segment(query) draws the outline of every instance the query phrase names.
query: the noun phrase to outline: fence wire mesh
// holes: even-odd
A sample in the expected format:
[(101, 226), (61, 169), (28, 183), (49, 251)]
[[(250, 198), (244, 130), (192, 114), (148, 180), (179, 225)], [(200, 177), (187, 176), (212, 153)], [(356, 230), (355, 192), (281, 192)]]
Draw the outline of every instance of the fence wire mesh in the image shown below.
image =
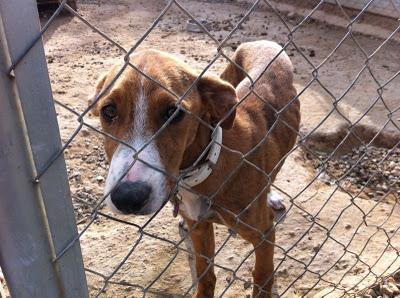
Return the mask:
[[(132, 162), (120, 174), (114, 185), (98, 198), (89, 186), (84, 191), (73, 186), (72, 193), (80, 232), (62, 251), (57, 252), (57, 259), (62, 258), (76, 241), (82, 241), (85, 266), (92, 296), (138, 295), (187, 296), (192, 294), (199, 282), (206, 283), (212, 266), (217, 271), (217, 296), (243, 296), (255, 287), (260, 298), (267, 295), (266, 285), (274, 278), (278, 295), (321, 296), (355, 296), (365, 294), (369, 286), (379, 283), (399, 268), (399, 209), (400, 177), (399, 120), (400, 102), (386, 99), (394, 94), (386, 90), (399, 83), (399, 63), (390, 72), (390, 76), (385, 78), (376, 74), (374, 59), (386, 47), (392, 45), (399, 30), (400, 24), (374, 49), (366, 49), (353, 27), (367, 13), (370, 6), (377, 1), (370, 1), (356, 14), (351, 14), (336, 0), (335, 9), (348, 21), (348, 25), (333, 48), (318, 61), (313, 58), (320, 45), (313, 45), (315, 50), (306, 51), (296, 41), (297, 33), (312, 22), (313, 15), (325, 5), (325, 1), (316, 2), (305, 16), (289, 16), (277, 10), (275, 2), (263, 0), (240, 4), (241, 14), (233, 16), (224, 36), (219, 35), (195, 16), (190, 1), (167, 1), (149, 26), (130, 47), (124, 46), (110, 34), (102, 31), (82, 14), (74, 10), (63, 0), (57, 9), (43, 26), (40, 35), (33, 37), (31, 43), (9, 69), (10, 75), (29, 51), (41, 38), (52, 39), (46, 35), (64, 9), (110, 45), (107, 50), (123, 56), (117, 70), (86, 108), (74, 106), (73, 100), (55, 100), (58, 110), (64, 114), (72, 133), (64, 134), (64, 146), (46, 164), (38, 165), (36, 184), (62, 153), (67, 160), (76, 158), (82, 146), (91, 149), (82, 160), (105, 170), (105, 158), (101, 148), (90, 143), (89, 136), (101, 136), (131, 150)], [(175, 175), (140, 156), (171, 124), (181, 112), (193, 118), (213, 136), (226, 118), (244, 105), (248, 98), (255, 98), (271, 108), (275, 120), (266, 134), (256, 143), (251, 151), (244, 153), (220, 143), (222, 150), (237, 157), (236, 165), (214, 192), (205, 196), (193, 188), (182, 186), (185, 173)], [(207, 47), (216, 49), (214, 56), (204, 61), (202, 71), (190, 84), (189, 88), (178, 94), (132, 61), (132, 57), (153, 31), (163, 26), (162, 22), (171, 10), (177, 11), (200, 28), (203, 39), (207, 39)], [(135, 147), (124, 138), (108, 133), (92, 121), (90, 114), (128, 70), (137, 73), (145, 80), (175, 99), (177, 108), (163, 124), (139, 147)], [(174, 182), (169, 197), (155, 213), (148, 217), (117, 216), (103, 209), (105, 200), (138, 161)], [(245, 95), (216, 123), (210, 124), (193, 112), (184, 103), (200, 82), (219, 63), (229, 64), (251, 82)], [(202, 196), (210, 210), (217, 209), (235, 219), (228, 225), (229, 231), (217, 226), (215, 253), (205, 254), (193, 251), (185, 243), (199, 225), (203, 225), (206, 219), (195, 222), (179, 236), (173, 236), (165, 229), (173, 229), (170, 202), (175, 200), (178, 185), (191, 194)], [(281, 43), (282, 49), (268, 64), (260, 76), (255, 77), (245, 71), (232, 56), (232, 40), (235, 49), (241, 41), (236, 35), (256, 12), (262, 14), (267, 11), (277, 19), (286, 37)], [(285, 52), (302, 60), (309, 72), (301, 74), (303, 81), (295, 96), (281, 109), (276, 109), (256, 88), (261, 77)], [(265, 178), (265, 183), (244, 209), (238, 212), (224, 206), (216, 199), (224, 187), (231, 187), (232, 179), (245, 166)], [(281, 117), (292, 104), (306, 96), (313, 102), (312, 88), (318, 88), (330, 101), (324, 115), (306, 129), (299, 130)], [(299, 140), (270, 171), (266, 171), (251, 158), (251, 154), (266, 142), (277, 125), (283, 125), (288, 132), (297, 136)], [(270, 189), (281, 195), (286, 205), (285, 216), (276, 219), (272, 227), (265, 231), (243, 219), (243, 214), (247, 214)], [(326, 65), (331, 63), (334, 56), (349, 44), (355, 56), (362, 57), (363, 65), (355, 63), (353, 75), (347, 77), (343, 89), (335, 88), (335, 82), (326, 80)], [(258, 246), (274, 245), (275, 264), (272, 275), (263, 278), (263, 284), (254, 283), (250, 272)], [(342, 103), (357, 92), (363, 92), (358, 82), (367, 75), (375, 94), (365, 94), (365, 109), (356, 117), (345, 110)], [(293, 163), (311, 163), (315, 170), (305, 173), (287, 171), (288, 176), (275, 182), (275, 171), (280, 169), (285, 159)], [(204, 260), (208, 268), (192, 280), (188, 279), (189, 266), (182, 256)], [(241, 243), (235, 236), (238, 227), (258, 236), (259, 242), (254, 247)], [(333, 137), (319, 132), (330, 123), (334, 114), (342, 121), (340, 133)], [(377, 106), (382, 119), (373, 127), (363, 125), (364, 121)], [(86, 177), (70, 168), (70, 180), (84, 184)], [(211, 147), (211, 141), (193, 162), (193, 167), (200, 163)], [(109, 245), (118, 233), (118, 241), (127, 242), (122, 246)], [(253, 40), (262, 39), (265, 34), (253, 35)], [(101, 254), (101, 264), (97, 263), (94, 255)], [(313, 111), (302, 109), (303, 118)], [(95, 180), (103, 184), (104, 177), (98, 175)], [(166, 36), (178, 29), (171, 26)], [(277, 242), (270, 236), (276, 230)], [(85, 256), (86, 251), (93, 253), (90, 259)], [(338, 72), (344, 63), (337, 63)], [(282, 230), (290, 231), (280, 237)], [(213, 241), (203, 238), (204, 244)], [(400, 294), (392, 289), (387, 293)], [(107, 225), (113, 225), (113, 230), (107, 229)], [(61, 89), (54, 94), (63, 94)], [(77, 140), (79, 134), (84, 136)]]

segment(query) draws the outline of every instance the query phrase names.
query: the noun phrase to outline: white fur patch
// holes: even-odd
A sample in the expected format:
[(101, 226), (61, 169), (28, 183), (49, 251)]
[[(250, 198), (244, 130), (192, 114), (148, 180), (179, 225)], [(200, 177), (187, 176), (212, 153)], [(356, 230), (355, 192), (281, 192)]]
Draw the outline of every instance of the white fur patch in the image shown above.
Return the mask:
[[(106, 182), (105, 192), (108, 193), (120, 180), (133, 182), (140, 181), (147, 183), (152, 189), (148, 205), (144, 211), (147, 213), (152, 213), (158, 210), (162, 205), (167, 196), (166, 189), (166, 180), (163, 173), (152, 168), (139, 160), (141, 160), (160, 170), (164, 170), (164, 166), (161, 160), (157, 146), (154, 140), (142, 150), (138, 156), (138, 160), (134, 161), (135, 151), (123, 144), (119, 144), (112, 158)], [(148, 108), (147, 99), (143, 87), (143, 79), (142, 77), (139, 93), (134, 109), (134, 115), (131, 135), (127, 143), (136, 150), (141, 150), (154, 133), (147, 128)], [(108, 206), (114, 211), (118, 211), (112, 202), (109, 195), (106, 200)], [(134, 162), (133, 166), (129, 170), (129, 166)]]
[(181, 212), (183, 212), (185, 216), (186, 216), (191, 219), (197, 221), (202, 211), (202, 201), (199, 197), (199, 196), (185, 189), (181, 188), (179, 188), (179, 196), (180, 194), (182, 200), (179, 207)]

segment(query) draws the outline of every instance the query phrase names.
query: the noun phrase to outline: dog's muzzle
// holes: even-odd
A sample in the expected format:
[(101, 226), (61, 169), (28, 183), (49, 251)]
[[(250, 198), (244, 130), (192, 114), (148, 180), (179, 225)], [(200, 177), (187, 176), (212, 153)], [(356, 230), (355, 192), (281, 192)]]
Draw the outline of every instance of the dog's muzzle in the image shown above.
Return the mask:
[(110, 194), (112, 202), (118, 210), (125, 214), (135, 214), (140, 215), (146, 214), (146, 205), (149, 201), (149, 198), (152, 190), (150, 186), (146, 183), (141, 181), (133, 182), (128, 181), (124, 181), (115, 188)]

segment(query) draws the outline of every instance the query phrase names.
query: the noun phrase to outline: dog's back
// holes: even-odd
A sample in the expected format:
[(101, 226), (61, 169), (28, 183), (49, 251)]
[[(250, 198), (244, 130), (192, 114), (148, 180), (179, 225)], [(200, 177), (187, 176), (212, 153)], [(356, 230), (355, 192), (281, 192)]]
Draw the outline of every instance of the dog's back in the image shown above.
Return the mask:
[(254, 118), (259, 114), (260, 110), (264, 111), (263, 115), (265, 119), (266, 131), (269, 139), (274, 139), (274, 143), (278, 145), (280, 159), (294, 146), (299, 129), (300, 119), (300, 103), (296, 97), (297, 93), (293, 85), (293, 67), (289, 57), (277, 43), (269, 41), (262, 40), (253, 42), (244, 43), (238, 47), (232, 59), (233, 63), (230, 63), (221, 75), (221, 78), (229, 82), (235, 87), (239, 100), (246, 97), (240, 105), (238, 109), (250, 114)]

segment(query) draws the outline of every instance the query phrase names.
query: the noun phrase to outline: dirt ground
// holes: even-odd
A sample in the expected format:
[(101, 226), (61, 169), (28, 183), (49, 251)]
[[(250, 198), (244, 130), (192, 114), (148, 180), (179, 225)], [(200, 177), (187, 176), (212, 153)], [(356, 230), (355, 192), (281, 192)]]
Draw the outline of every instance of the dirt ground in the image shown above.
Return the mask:
[[(284, 198), (289, 211), (284, 222), (277, 226), (275, 260), (277, 293), (282, 296), (292, 297), (296, 294), (311, 297), (338, 297), (346, 290), (353, 294), (374, 282), (377, 276), (390, 273), (399, 268), (396, 250), (400, 251), (398, 195), (395, 191), (385, 199), (374, 195), (352, 199), (351, 194), (333, 182), (317, 178), (317, 169), (307, 156), (305, 148), (299, 148), (290, 155), (280, 173), (275, 184), (287, 193)], [(343, 43), (318, 70), (317, 80), (311, 82), (313, 69), (329, 55), (346, 33), (344, 29), (309, 20), (292, 35), (298, 50), (291, 44), (287, 50), (295, 67), (295, 80), (302, 107), (302, 136), (319, 126), (318, 132), (331, 133), (348, 121), (355, 122), (365, 113), (360, 122), (380, 129), (388, 119), (389, 111), (399, 107), (399, 76), (382, 89), (383, 95), (372, 108), (369, 107), (378, 95), (377, 89), (400, 70), (399, 43), (389, 41), (368, 61), (369, 69), (364, 70), (356, 81), (352, 82), (365, 64), (366, 58), (382, 44), (383, 40), (358, 34), (345, 39)], [(101, 297), (142, 297), (140, 287), (149, 289), (148, 297), (181, 297), (190, 288), (191, 280), (186, 255), (167, 242), (144, 235), (138, 245), (133, 245), (141, 237), (136, 227), (110, 220), (100, 216), (81, 238), (85, 267), (107, 276), (113, 272), (131, 249), (135, 247), (125, 262), (110, 281), (127, 284), (109, 284)], [(78, 111), (83, 111), (87, 105), (87, 98), (92, 94), (97, 77), (122, 58), (122, 53), (76, 18), (64, 17), (57, 19), (44, 36), (44, 40), (50, 76), (55, 99)], [(93, 205), (101, 198), (107, 168), (100, 135), (85, 127), (74, 140), (65, 153), (78, 225), (81, 230), (88, 224), (88, 203)], [(125, 48), (131, 47), (138, 40), (167, 3), (161, 0), (80, 0), (78, 13)], [(185, 29), (187, 18), (174, 4), (159, 24), (137, 49), (155, 48), (179, 55), (192, 65), (200, 69), (204, 68), (217, 52), (214, 42), (203, 33), (188, 33)], [(211, 33), (218, 39), (224, 38), (250, 6), (246, 3), (234, 4), (230, 1), (212, 2), (182, 0), (182, 5), (195, 16), (212, 21)], [(288, 40), (288, 32), (276, 15), (265, 7), (259, 7), (238, 32), (233, 35), (225, 50), (229, 56), (240, 42), (262, 39), (273, 40), (283, 44)], [(236, 276), (251, 282), (253, 255), (239, 265), (252, 248), (240, 238), (230, 238), (215, 258), (216, 263), (234, 270), (240, 266)], [(172, 208), (168, 205), (144, 228), (145, 232), (178, 242), (178, 219), (172, 217)], [(251, 293), (250, 285), (237, 280), (227, 271), (216, 267), (217, 281), (216, 296), (220, 296), (229, 283), (233, 282), (224, 297), (248, 297)], [(63, 140), (67, 140), (78, 126), (75, 115), (57, 105), (58, 118)], [(90, 295), (95, 296), (103, 284), (103, 277), (87, 272)], [(228, 235), (226, 228), (219, 225), (216, 229), (218, 250)], [(388, 124), (386, 130), (394, 130), (394, 124), (400, 125), (400, 113), (390, 114), (393, 123)], [(117, 217), (139, 225), (147, 221), (147, 217)], [(227, 62), (220, 58), (210, 70), (218, 74)], [(301, 19), (295, 14), (284, 15), (291, 27)], [(86, 122), (99, 127), (97, 119), (87, 115)], [(331, 113), (334, 98), (341, 99), (335, 112)], [(391, 246), (387, 247), (389, 237)]]

